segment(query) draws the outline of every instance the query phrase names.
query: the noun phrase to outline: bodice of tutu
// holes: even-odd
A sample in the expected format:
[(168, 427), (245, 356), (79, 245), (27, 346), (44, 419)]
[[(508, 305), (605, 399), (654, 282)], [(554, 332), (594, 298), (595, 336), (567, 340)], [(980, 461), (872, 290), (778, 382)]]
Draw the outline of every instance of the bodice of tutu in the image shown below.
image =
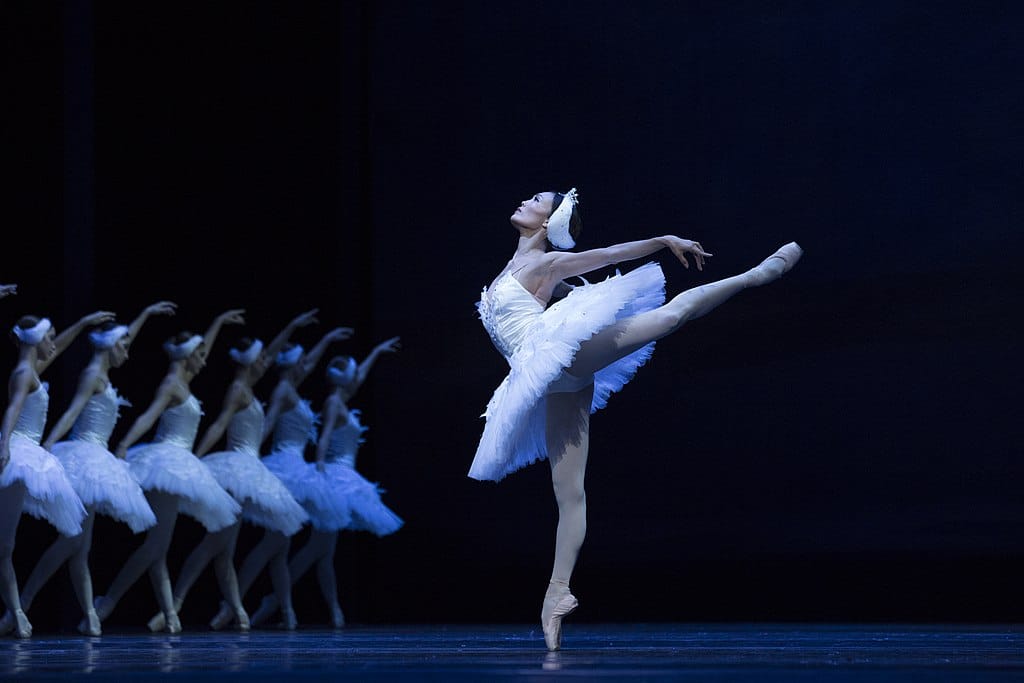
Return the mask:
[(350, 410), (349, 418), (345, 424), (334, 428), (331, 432), (325, 457), (325, 461), (342, 463), (354, 468), (358, 446), (365, 441), (361, 435), (369, 429), (359, 423), (360, 410)]
[(118, 418), (120, 405), (130, 405), (120, 397), (113, 386), (109, 382), (105, 390), (94, 394), (88, 401), (73, 425), (69, 439), (77, 441), (87, 441), (106, 447)]
[(274, 448), (289, 446), (303, 448), (307, 442), (316, 440), (316, 429), (317, 417), (306, 400), (300, 400), (293, 408), (280, 414), (274, 427), (273, 440)]
[(46, 423), (49, 399), (48, 390), (48, 384), (41, 382), (36, 390), (26, 395), (20, 415), (12, 431), (13, 434), (18, 434), (38, 444), (41, 440), (43, 430)]
[(227, 430), (227, 444), (228, 450), (258, 454), (261, 441), (264, 418), (264, 409), (258, 400), (253, 399), (246, 408), (235, 413), (229, 423)]
[(477, 305), (480, 318), (492, 341), (500, 353), (507, 358), (513, 355), (537, 319), (545, 310), (543, 305), (519, 283), (510, 271), (500, 278), (491, 289), (485, 288)]
[(160, 418), (155, 437), (155, 442), (169, 443), (188, 450), (192, 450), (202, 414), (201, 405), (194, 395), (189, 394), (188, 398), (178, 405), (165, 410)]

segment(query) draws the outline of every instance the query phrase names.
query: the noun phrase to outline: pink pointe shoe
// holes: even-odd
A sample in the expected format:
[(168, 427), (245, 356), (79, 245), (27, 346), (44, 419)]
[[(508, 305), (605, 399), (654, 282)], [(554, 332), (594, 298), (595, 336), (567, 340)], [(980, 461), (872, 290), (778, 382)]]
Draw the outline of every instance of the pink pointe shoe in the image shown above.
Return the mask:
[(800, 259), (803, 253), (802, 248), (795, 242), (791, 242), (780, 247), (777, 251), (751, 270), (751, 285), (758, 286), (770, 283), (789, 271)]
[(561, 633), (562, 619), (578, 607), (578, 600), (570, 592), (567, 584), (551, 581), (544, 602), (541, 617), (542, 627), (546, 645), (549, 651), (558, 651), (561, 646)]

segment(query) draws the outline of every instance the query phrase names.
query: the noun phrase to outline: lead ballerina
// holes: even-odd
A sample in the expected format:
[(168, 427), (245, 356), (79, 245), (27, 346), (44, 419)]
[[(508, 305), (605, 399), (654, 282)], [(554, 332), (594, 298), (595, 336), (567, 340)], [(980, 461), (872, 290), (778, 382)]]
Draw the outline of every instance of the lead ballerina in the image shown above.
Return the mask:
[(568, 585), (586, 532), (586, 502), (584, 480), (588, 454), (590, 414), (606, 406), (609, 396), (622, 388), (651, 356), (656, 341), (680, 329), (686, 322), (699, 318), (741, 291), (773, 282), (794, 266), (803, 250), (793, 241), (747, 272), (684, 291), (665, 303), (665, 279), (656, 261), (593, 284), (570, 286), (565, 280), (623, 262), (645, 258), (667, 247), (686, 269), (691, 257), (700, 272), (711, 255), (698, 242), (669, 235), (572, 253), (582, 225), (576, 188), (565, 193), (542, 191), (523, 201), (509, 219), (519, 236), (513, 257), (481, 295), (477, 307), (481, 322), (511, 368), (486, 405), (484, 429), (468, 474), (473, 479), (495, 481), (540, 459), (549, 460), (558, 516), (553, 567), (540, 614), (546, 647), (553, 651), (561, 648), (561, 621), (579, 606)]

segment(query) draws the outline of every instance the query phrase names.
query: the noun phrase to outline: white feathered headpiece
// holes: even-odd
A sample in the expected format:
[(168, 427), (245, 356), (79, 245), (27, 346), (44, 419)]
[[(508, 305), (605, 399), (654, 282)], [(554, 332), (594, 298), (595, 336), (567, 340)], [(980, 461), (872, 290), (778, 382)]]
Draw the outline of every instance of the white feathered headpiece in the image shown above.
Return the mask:
[(128, 333), (129, 329), (126, 325), (119, 325), (106, 330), (95, 330), (89, 333), (89, 337), (90, 341), (95, 348), (102, 350), (110, 349), (123, 337)]
[(328, 378), (335, 384), (346, 385), (355, 380), (357, 372), (357, 365), (355, 359), (350, 357), (344, 369), (334, 366), (330, 366), (327, 371)]
[(13, 332), (21, 342), (29, 345), (34, 346), (40, 343), (52, 326), (50, 319), (44, 318), (31, 328), (25, 329), (15, 324)]
[(181, 360), (191, 355), (203, 340), (203, 337), (194, 334), (191, 338), (179, 344), (174, 344), (169, 341), (165, 342), (164, 346), (164, 350), (172, 360)]
[(578, 200), (576, 188), (572, 188), (564, 195), (563, 200), (548, 219), (547, 238), (552, 245), (560, 249), (569, 249), (575, 246), (575, 242), (572, 237), (569, 230), (571, 217), (574, 207), (578, 204)]
[(296, 344), (288, 350), (279, 352), (276, 358), (276, 364), (283, 367), (289, 367), (297, 363), (299, 359), (302, 355), (304, 350), (301, 345)]
[(263, 342), (257, 339), (242, 353), (238, 349), (232, 348), (229, 352), (229, 356), (237, 363), (243, 366), (249, 366), (258, 359), (263, 348)]

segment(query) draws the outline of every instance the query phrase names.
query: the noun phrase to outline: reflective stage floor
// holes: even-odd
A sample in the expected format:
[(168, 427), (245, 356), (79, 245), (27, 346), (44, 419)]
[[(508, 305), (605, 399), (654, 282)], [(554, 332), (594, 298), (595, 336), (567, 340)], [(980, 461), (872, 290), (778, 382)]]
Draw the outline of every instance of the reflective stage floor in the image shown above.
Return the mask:
[(543, 680), (720, 681), (993, 681), (1024, 680), (1024, 625), (965, 625), (619, 624), (603, 625), (566, 623), (562, 652), (547, 653), (538, 627), (527, 625), (424, 625), (387, 627), (351, 626), (341, 631), (304, 629), (293, 632), (255, 631), (249, 634), (193, 632), (172, 636), (135, 632), (106, 634), (101, 638), (40, 634), (28, 640), (0, 639), (0, 680), (187, 680), (191, 682), (239, 680), (462, 681)]

